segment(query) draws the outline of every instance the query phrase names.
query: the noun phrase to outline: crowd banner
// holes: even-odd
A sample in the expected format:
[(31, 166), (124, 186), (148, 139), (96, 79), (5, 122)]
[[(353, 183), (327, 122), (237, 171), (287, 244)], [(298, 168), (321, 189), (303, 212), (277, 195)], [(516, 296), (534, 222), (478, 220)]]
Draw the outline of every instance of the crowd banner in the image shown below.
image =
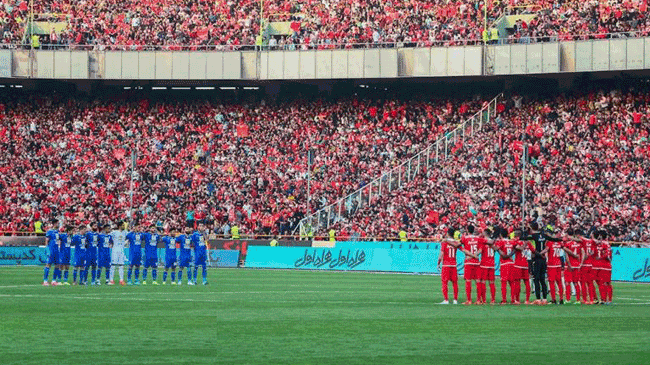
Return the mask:
[(45, 247), (27, 246), (21, 246), (19, 247), (0, 247), (0, 265), (41, 265), (47, 263), (48, 255), (47, 249)]

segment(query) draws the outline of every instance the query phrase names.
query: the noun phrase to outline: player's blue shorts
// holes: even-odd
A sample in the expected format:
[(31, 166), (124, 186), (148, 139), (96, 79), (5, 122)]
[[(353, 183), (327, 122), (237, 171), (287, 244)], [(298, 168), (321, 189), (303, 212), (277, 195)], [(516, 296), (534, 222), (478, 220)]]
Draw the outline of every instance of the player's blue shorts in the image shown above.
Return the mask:
[(109, 250), (100, 249), (100, 251), (98, 255), (98, 267), (102, 267), (109, 268), (111, 259)]
[(86, 266), (96, 266), (97, 264), (97, 248), (88, 248), (86, 252)]
[(166, 257), (165, 264), (165, 268), (175, 268), (176, 264), (176, 257)]
[(141, 252), (139, 253), (136, 251), (130, 251), (130, 255), (129, 259), (130, 261), (130, 265), (135, 266), (140, 266), (142, 261), (142, 256)]
[(179, 267), (188, 267), (190, 266), (191, 258), (192, 257), (181, 257), (179, 260)]
[(78, 252), (75, 252), (74, 259), (75, 266), (80, 267), (81, 267), (85, 266), (86, 258), (86, 257), (85, 253), (81, 252), (77, 253)]
[(48, 255), (48, 260), (47, 264), (52, 265), (58, 265), (60, 262), (60, 254), (59, 250), (55, 247), (48, 247), (49, 250)]
[(147, 268), (150, 268), (157, 267), (157, 257), (147, 257), (145, 261), (145, 265), (143, 265)]
[(60, 251), (59, 256), (60, 264), (63, 265), (69, 266), (71, 262), (71, 252), (70, 248), (64, 248)]
[(195, 257), (194, 261), (195, 265), (205, 265), (206, 263), (206, 255), (204, 254), (200, 254), (202, 255), (195, 256)]

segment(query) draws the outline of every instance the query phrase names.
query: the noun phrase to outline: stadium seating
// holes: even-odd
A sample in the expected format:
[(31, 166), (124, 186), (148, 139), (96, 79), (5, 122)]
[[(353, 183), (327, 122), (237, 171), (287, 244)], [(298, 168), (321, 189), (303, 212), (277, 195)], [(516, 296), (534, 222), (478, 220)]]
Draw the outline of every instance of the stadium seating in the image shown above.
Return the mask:
[(490, 128), (456, 147), (450, 158), (439, 166), (420, 173), (418, 179), (386, 196), (375, 198), (373, 206), (359, 211), (335, 226), (341, 236), (395, 237), (399, 229), (405, 229), (411, 237), (430, 237), (441, 233), (444, 226), (460, 227), (471, 221), (483, 226), (494, 225), (516, 229), (521, 223), (522, 157), (522, 131), (526, 132), (525, 139), (530, 148), (525, 182), (528, 218), (542, 217), (561, 229), (582, 227), (586, 232), (593, 227), (601, 227), (608, 231), (610, 240), (646, 242), (649, 238), (650, 202), (646, 191), (650, 187), (649, 160), (650, 147), (648, 143), (650, 110), (647, 106), (647, 91), (589, 93), (580, 97), (557, 96), (552, 98), (525, 99), (515, 96), (504, 105), (505, 110)]
[[(291, 1), (270, 0), (264, 2), (262, 18), (268, 21), (289, 23), (288, 32), (272, 42), (274, 48), (290, 49), (345, 48), (371, 44), (376, 46), (397, 44), (404, 46), (461, 45), (480, 41), (486, 13), (491, 22), (505, 14), (532, 13), (538, 16), (529, 22), (517, 21), (512, 34), (500, 36), (512, 42), (533, 42), (560, 39), (604, 38), (606, 33), (619, 33), (623, 36), (647, 36), (650, 29), (646, 1), (635, 0), (619, 2), (601, 1), (537, 1), (534, 6), (526, 7), (522, 1), (488, 2), (489, 8), (485, 13), (481, 3), (467, 0), (405, 1), (350, 0), (322, 1), (303, 0)], [(166, 49), (201, 49), (215, 45), (219, 49), (242, 49), (242, 45), (255, 45), (260, 29), (260, 2), (251, 0), (228, 1), (150, 0), (105, 1), (89, 0), (78, 2), (34, 0), (34, 12), (45, 21), (58, 16), (65, 16), (69, 25), (61, 33), (53, 32), (43, 38), (42, 44), (103, 46), (107, 49), (145, 49), (149, 46), (162, 46)], [(26, 0), (12, 0), (3, 3), (0, 12), (2, 44), (18, 44), (22, 42), (25, 24), (31, 13)]]
[(393, 164), (418, 152), (439, 135), (460, 122), (480, 107), (481, 101), (409, 101), (389, 100), (293, 101), (278, 105), (225, 103), (220, 104), (203, 100), (152, 100), (128, 95), (121, 98), (84, 100), (38, 96), (25, 100), (20, 95), (4, 99), (0, 109), (0, 220), (0, 231), (29, 231), (35, 218), (48, 220), (65, 217), (68, 222), (123, 220), (130, 203), (131, 151), (138, 151), (133, 201), (139, 221), (148, 224), (161, 220), (167, 223), (182, 224), (188, 211), (194, 211), (197, 220), (210, 217), (218, 224), (240, 221), (241, 233), (289, 233), (306, 209), (306, 150), (311, 147), (316, 151), (311, 187), (314, 210), (356, 189)]

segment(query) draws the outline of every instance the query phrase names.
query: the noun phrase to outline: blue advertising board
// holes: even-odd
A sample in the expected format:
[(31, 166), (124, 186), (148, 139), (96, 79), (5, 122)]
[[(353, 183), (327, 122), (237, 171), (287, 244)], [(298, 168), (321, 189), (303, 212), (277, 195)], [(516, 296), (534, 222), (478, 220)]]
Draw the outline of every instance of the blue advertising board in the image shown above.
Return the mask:
[(47, 263), (48, 255), (47, 249), (45, 247), (27, 246), (23, 246), (21, 247), (0, 247), (0, 265), (39, 265)]
[(650, 248), (613, 247), (612, 250), (612, 264), (613, 268), (612, 273), (612, 281), (650, 282)]
[[(267, 247), (263, 246), (249, 247), (246, 263), (246, 267), (257, 268), (332, 270), (376, 271), (399, 272), (428, 273), (440, 274), (437, 264), (440, 250), (429, 249), (395, 248), (368, 248), (369, 243), (364, 243), (360, 245), (344, 245), (340, 248), (338, 242), (336, 248)], [(613, 267), (612, 280), (619, 281), (650, 282), (650, 249), (622, 247), (612, 249), (613, 259)], [(464, 256), (463, 252), (458, 252), (458, 271), (462, 276)], [(497, 254), (495, 258), (497, 266), (496, 273), (499, 276), (499, 259)]]
[(375, 248), (317, 248), (253, 246), (249, 248), (246, 260), (246, 267), (259, 268), (312, 269), (335, 270), (380, 271), (433, 273), (438, 272), (437, 267), (438, 251), (434, 250), (391, 249)]
[[(0, 247), (0, 265), (41, 265), (47, 263), (49, 253), (47, 247), (33, 246), (22, 246), (18, 247)], [(210, 259), (212, 266), (221, 267), (237, 267), (239, 256), (239, 250), (213, 250), (208, 251), (210, 252)], [(163, 267), (165, 255), (164, 249), (158, 248), (158, 265)], [(129, 249), (125, 249), (125, 253), (128, 261)], [(74, 247), (71, 250), (71, 257), (74, 257)]]
[(239, 250), (216, 250), (212, 249), (214, 250), (210, 250), (210, 258), (213, 266), (220, 267), (237, 267), (239, 259)]

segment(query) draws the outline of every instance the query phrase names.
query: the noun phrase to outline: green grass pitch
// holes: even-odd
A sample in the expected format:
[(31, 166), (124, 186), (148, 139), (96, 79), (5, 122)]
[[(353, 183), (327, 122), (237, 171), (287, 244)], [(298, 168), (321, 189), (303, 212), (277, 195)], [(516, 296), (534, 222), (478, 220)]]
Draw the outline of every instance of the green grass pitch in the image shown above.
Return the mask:
[[(464, 364), (538, 364), (542, 363), (627, 364), (650, 364), (650, 285), (614, 283), (614, 305), (608, 306), (447, 306), (437, 305), (441, 300), (440, 277), (420, 275), (233, 269), (209, 270), (210, 286), (56, 287), (41, 287), (42, 267), (2, 267), (0, 271), (0, 364), (193, 364), (212, 363), (235, 364)], [(460, 285), (461, 299), (465, 286)]]

